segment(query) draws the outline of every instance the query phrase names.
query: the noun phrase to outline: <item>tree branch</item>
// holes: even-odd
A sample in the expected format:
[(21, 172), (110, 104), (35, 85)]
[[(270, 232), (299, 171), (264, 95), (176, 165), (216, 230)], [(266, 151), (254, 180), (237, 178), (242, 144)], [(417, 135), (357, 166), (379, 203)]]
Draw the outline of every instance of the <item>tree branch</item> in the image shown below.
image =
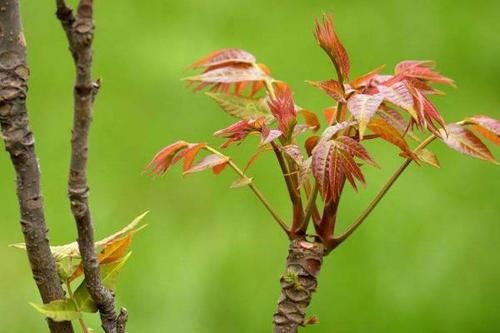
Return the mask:
[(122, 310), (118, 317), (115, 311), (114, 296), (112, 292), (105, 287), (101, 281), (99, 265), (96, 256), (94, 241), (94, 232), (88, 200), (89, 189), (86, 174), (88, 154), (88, 142), (89, 130), (92, 118), (92, 106), (99, 87), (99, 81), (92, 81), (91, 75), (92, 59), (92, 45), (94, 28), (93, 17), (93, 0), (80, 0), (75, 16), (64, 0), (56, 0), (57, 10), (56, 14), (68, 39), (69, 47), (75, 64), (76, 74), (74, 89), (74, 117), (71, 144), (71, 157), (68, 187), (68, 194), (77, 228), (79, 249), (81, 254), (87, 288), (100, 313), (102, 327), (106, 333), (120, 333), (125, 332), (125, 323), (127, 319), (126, 310)]
[[(25, 102), (27, 93), (27, 83), (29, 72), (26, 62), (26, 48), (24, 36), (22, 29), (18, 0), (0, 0), (0, 28), (1, 32), (0, 41), (0, 125), (6, 149), (9, 153), (16, 175), (16, 186), (21, 218), (20, 220), (32, 273), (42, 299), (45, 304), (54, 300), (61, 299), (65, 297), (56, 269), (55, 261), (50, 250), (44, 214), (42, 195), (40, 189), (40, 173), (34, 145), (34, 139), (29, 126), (28, 116)], [(73, 333), (71, 322), (55, 322), (48, 320), (49, 328), (52, 333)]]

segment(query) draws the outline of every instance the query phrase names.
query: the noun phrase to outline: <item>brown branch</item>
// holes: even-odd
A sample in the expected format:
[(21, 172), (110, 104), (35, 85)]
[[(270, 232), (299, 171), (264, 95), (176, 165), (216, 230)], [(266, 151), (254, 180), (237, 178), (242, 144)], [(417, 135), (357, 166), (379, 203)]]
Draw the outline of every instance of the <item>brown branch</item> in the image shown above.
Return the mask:
[[(2, 135), (16, 173), (17, 194), (21, 216), (20, 220), (32, 273), (43, 302), (47, 303), (65, 297), (56, 269), (55, 261), (50, 250), (43, 208), (43, 201), (40, 189), (40, 173), (34, 145), (34, 139), (28, 123), (28, 116), (25, 102), (27, 93), (27, 83), (29, 72), (26, 62), (26, 48), (24, 36), (22, 29), (18, 0), (0, 0), (0, 118)], [(49, 328), (52, 333), (73, 333), (71, 322), (55, 322), (48, 320)]]
[(64, 0), (56, 0), (57, 10), (56, 14), (67, 36), (70, 50), (75, 63), (76, 75), (74, 90), (74, 117), (71, 144), (72, 148), (68, 186), (68, 193), (78, 232), (78, 243), (82, 259), (87, 288), (100, 313), (102, 327), (106, 333), (120, 333), (125, 332), (125, 325), (128, 315), (123, 308), (118, 317), (115, 311), (114, 294), (104, 286), (101, 280), (94, 242), (94, 232), (88, 200), (89, 188), (87, 182), (88, 136), (92, 117), (92, 106), (99, 87), (99, 81), (92, 81), (91, 75), (92, 59), (92, 45), (94, 28), (93, 17), (93, 0), (80, 0), (75, 16), (72, 9), (68, 7)]

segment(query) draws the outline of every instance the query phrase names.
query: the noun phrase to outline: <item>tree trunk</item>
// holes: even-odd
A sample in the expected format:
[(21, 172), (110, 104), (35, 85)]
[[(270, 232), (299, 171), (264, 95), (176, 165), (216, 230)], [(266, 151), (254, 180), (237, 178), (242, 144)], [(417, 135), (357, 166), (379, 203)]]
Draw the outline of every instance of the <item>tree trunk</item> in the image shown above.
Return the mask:
[[(17, 195), (20, 209), (21, 223), (32, 273), (42, 299), (45, 304), (54, 300), (64, 298), (64, 292), (57, 274), (55, 262), (50, 250), (44, 215), (42, 195), (40, 189), (40, 174), (38, 162), (34, 146), (34, 139), (28, 123), (28, 116), (25, 103), (27, 91), (27, 82), (29, 71), (26, 64), (25, 43), (20, 17), (18, 0), (0, 0), (0, 122), (3, 139), (16, 173)], [(71, 322), (55, 322), (48, 320), (50, 331), (54, 333), (68, 333), (73, 332)]]
[(281, 289), (281, 294), (278, 303), (277, 311), (273, 317), (273, 321), (274, 333), (296, 333), (299, 326), (304, 326), (305, 322), (305, 313), (311, 301), (312, 293), (316, 290), (317, 284), (317, 277), (321, 268), (324, 253), (324, 249), (321, 243), (308, 241), (304, 238), (293, 239), (290, 244), (286, 267), (284, 273), (280, 279)]

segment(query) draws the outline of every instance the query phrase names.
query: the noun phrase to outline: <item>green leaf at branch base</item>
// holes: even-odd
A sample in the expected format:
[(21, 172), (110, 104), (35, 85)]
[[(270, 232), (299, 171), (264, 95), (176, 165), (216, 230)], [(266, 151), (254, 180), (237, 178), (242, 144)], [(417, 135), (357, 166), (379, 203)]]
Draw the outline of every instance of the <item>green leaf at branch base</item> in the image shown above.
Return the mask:
[(29, 304), (39, 312), (56, 322), (65, 321), (69, 321), (81, 318), (81, 313), (77, 309), (75, 302), (71, 299), (65, 299), (61, 300), (56, 300), (51, 302), (47, 304), (37, 304), (31, 303)]

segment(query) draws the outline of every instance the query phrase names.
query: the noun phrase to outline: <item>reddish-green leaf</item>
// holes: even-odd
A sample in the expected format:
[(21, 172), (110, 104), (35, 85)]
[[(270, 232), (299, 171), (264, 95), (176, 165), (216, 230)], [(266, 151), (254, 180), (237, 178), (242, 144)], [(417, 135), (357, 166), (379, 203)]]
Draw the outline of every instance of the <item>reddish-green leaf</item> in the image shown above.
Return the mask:
[(475, 115), (477, 116), (470, 117), (465, 120), (465, 123), (472, 125), (472, 128), (476, 130), (486, 138), (496, 145), (500, 145), (500, 121), (496, 119), (487, 116), (481, 115)]
[(338, 81), (334, 80), (328, 80), (324, 81), (305, 81), (307, 82), (313, 86), (323, 91), (329, 96), (333, 99), (338, 102), (344, 102), (346, 101), (343, 87), (341, 85)]
[(254, 64), (256, 60), (254, 56), (248, 52), (244, 50), (235, 48), (227, 48), (225, 49), (217, 50), (201, 58), (191, 65), (191, 68), (210, 67), (216, 67), (238, 63)]
[(448, 146), (457, 151), (467, 155), (488, 161), (493, 163), (497, 163), (494, 157), (484, 143), (469, 130), (457, 124), (450, 124), (446, 126), (446, 131), (442, 129), (441, 132), (441, 138)]
[(372, 95), (362, 94), (356, 94), (348, 99), (347, 105), (349, 110), (359, 122), (359, 129), (360, 139), (362, 139), (368, 123), (380, 106), (384, 99), (384, 96), (381, 94)]
[(324, 14), (322, 24), (317, 19), (316, 24), (315, 37), (319, 44), (331, 59), (338, 72), (344, 79), (348, 79), (350, 70), (350, 63), (348, 55), (345, 49), (341, 43), (333, 27), (333, 16)]
[(230, 158), (226, 156), (222, 156), (217, 154), (210, 154), (205, 157), (198, 163), (189, 169), (184, 172), (184, 174), (189, 174), (202, 171), (208, 169), (213, 168), (217, 166), (223, 165), (229, 162)]
[(376, 134), (381, 138), (395, 145), (400, 148), (404, 152), (408, 154), (406, 155), (412, 156), (413, 154), (409, 146), (397, 129), (392, 126), (384, 120), (380, 118), (374, 118), (368, 123), (368, 127), (372, 132)]

